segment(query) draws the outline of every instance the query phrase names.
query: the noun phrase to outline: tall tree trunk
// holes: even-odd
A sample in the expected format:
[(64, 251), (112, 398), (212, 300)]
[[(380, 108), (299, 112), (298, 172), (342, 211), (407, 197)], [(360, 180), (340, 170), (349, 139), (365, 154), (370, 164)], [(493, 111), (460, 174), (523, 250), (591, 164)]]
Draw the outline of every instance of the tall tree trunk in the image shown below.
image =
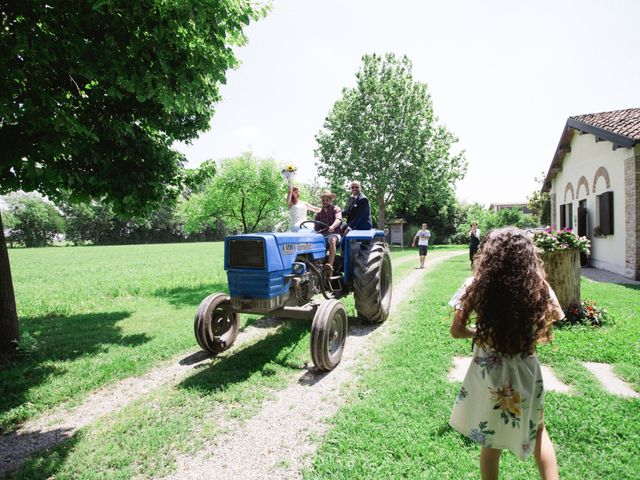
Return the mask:
[(8, 254), (1, 215), (0, 213), (0, 364), (12, 358), (15, 354), (19, 338), (18, 319)]
[(384, 230), (385, 226), (385, 208), (384, 195), (381, 195), (378, 199), (378, 223), (377, 228), (383, 230)]

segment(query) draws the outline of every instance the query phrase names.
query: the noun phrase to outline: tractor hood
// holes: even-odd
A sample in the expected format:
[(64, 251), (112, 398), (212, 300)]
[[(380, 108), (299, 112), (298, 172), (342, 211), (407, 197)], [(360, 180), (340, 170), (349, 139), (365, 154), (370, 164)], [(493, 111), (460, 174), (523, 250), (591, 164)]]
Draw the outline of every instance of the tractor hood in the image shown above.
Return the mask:
[(267, 233), (244, 234), (225, 237), (225, 259), (224, 266), (225, 270), (244, 269), (258, 269), (270, 272), (290, 269), (297, 255), (304, 254), (310, 254), (315, 260), (325, 257), (325, 242), (323, 236), (312, 231), (303, 229), (297, 232)]

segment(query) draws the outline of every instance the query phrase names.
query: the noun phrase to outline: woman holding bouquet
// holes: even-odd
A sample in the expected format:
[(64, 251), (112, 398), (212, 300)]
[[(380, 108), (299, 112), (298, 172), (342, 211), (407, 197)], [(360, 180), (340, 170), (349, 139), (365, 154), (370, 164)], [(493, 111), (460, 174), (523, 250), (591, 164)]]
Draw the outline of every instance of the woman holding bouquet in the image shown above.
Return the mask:
[(291, 221), (291, 231), (297, 231), (301, 223), (307, 220), (307, 211), (311, 211), (314, 213), (318, 213), (321, 209), (319, 208), (299, 199), (299, 188), (292, 185), (292, 177), (295, 171), (295, 167), (289, 165), (283, 172), (288, 181), (288, 192), (286, 200), (290, 215)]

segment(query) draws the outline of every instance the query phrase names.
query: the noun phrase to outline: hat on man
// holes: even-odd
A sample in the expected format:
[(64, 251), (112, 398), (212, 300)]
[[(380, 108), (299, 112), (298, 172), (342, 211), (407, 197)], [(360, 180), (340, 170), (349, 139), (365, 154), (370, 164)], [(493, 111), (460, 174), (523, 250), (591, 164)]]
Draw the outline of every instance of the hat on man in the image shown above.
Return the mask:
[(330, 197), (332, 201), (336, 199), (336, 195), (331, 192), (329, 192), (331, 191), (326, 189), (322, 191), (319, 196), (321, 198), (326, 197)]

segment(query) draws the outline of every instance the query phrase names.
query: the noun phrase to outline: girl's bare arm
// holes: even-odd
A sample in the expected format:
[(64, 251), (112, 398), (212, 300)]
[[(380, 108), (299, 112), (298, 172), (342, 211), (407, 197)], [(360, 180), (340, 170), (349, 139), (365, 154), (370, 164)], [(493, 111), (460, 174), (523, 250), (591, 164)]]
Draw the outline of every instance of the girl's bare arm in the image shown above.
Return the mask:
[(450, 333), (453, 338), (474, 338), (476, 333), (475, 329), (469, 328), (466, 324), (469, 316), (464, 310), (460, 309), (456, 309), (454, 313), (454, 317), (452, 321), (450, 329)]
[(566, 316), (559, 302), (555, 293), (551, 287), (547, 284), (549, 291), (550, 298), (549, 300), (550, 306), (549, 310), (551, 317), (551, 321), (556, 322), (554, 321), (560, 320)]
[(292, 183), (290, 179), (288, 179), (288, 191), (286, 199), (288, 209), (289, 208), (290, 208), (292, 204), (292, 196), (293, 188)]

